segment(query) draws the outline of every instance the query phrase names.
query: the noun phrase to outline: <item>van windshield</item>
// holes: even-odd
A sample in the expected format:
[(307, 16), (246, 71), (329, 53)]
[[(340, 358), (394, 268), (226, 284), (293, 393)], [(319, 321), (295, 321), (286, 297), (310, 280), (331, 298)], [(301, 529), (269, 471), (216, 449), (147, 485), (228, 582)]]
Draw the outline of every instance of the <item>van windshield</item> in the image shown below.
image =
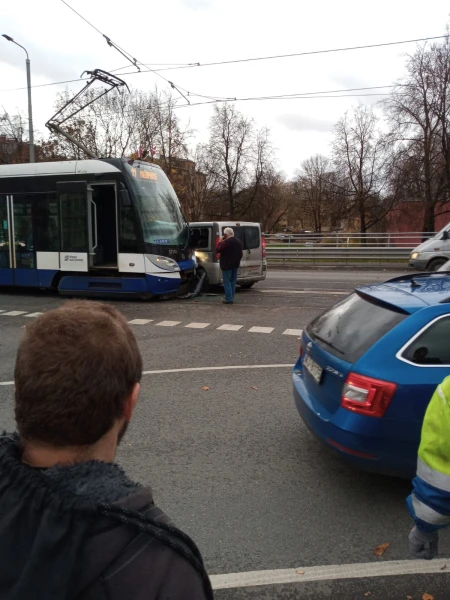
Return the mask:
[(330, 353), (350, 363), (354, 363), (378, 341), (404, 319), (407, 315), (371, 301), (355, 293), (350, 296), (315, 319), (306, 329), (307, 334), (320, 346)]

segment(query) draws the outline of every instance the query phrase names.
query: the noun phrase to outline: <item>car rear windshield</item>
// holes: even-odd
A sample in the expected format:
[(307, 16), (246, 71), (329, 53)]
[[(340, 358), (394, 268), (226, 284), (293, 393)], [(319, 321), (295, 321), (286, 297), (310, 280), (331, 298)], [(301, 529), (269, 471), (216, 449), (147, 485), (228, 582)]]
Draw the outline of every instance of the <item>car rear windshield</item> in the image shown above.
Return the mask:
[(319, 345), (332, 354), (350, 363), (356, 362), (366, 351), (404, 319), (407, 315), (383, 305), (373, 302), (354, 293), (350, 296), (315, 319), (306, 329), (309, 336)]
[[(249, 250), (259, 248), (261, 243), (260, 232), (259, 227), (253, 226), (233, 226), (232, 228), (234, 231), (235, 237), (242, 243), (244, 250)], [(222, 235), (225, 228), (224, 226), (222, 229)]]

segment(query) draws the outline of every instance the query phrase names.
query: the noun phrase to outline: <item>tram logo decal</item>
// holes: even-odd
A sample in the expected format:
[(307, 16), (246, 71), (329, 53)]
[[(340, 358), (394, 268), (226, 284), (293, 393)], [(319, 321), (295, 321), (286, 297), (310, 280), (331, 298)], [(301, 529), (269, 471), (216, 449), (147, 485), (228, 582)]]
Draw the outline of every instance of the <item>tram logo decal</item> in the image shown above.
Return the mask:
[(81, 257), (70, 255), (65, 255), (64, 260), (66, 262), (83, 262), (83, 258)]

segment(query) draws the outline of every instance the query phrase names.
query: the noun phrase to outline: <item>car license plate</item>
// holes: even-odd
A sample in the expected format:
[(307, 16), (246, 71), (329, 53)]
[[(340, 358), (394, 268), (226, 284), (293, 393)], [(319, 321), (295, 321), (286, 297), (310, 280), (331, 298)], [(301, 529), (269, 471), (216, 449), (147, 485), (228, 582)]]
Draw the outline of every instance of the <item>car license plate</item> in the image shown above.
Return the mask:
[(323, 369), (308, 355), (304, 357), (303, 366), (318, 384), (320, 384), (323, 372)]

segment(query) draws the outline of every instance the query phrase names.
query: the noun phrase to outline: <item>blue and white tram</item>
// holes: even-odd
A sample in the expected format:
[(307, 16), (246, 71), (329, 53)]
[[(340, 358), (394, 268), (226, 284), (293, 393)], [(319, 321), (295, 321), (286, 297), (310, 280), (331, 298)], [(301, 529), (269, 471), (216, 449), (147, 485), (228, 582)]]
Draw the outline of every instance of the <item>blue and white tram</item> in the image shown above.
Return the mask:
[(144, 297), (175, 293), (189, 284), (194, 277), (195, 258), (189, 246), (189, 229), (173, 187), (159, 166), (141, 161), (122, 158), (4, 165), (0, 166), (0, 286), (22, 286), (57, 289), (60, 294), (90, 296), (126, 295)]

